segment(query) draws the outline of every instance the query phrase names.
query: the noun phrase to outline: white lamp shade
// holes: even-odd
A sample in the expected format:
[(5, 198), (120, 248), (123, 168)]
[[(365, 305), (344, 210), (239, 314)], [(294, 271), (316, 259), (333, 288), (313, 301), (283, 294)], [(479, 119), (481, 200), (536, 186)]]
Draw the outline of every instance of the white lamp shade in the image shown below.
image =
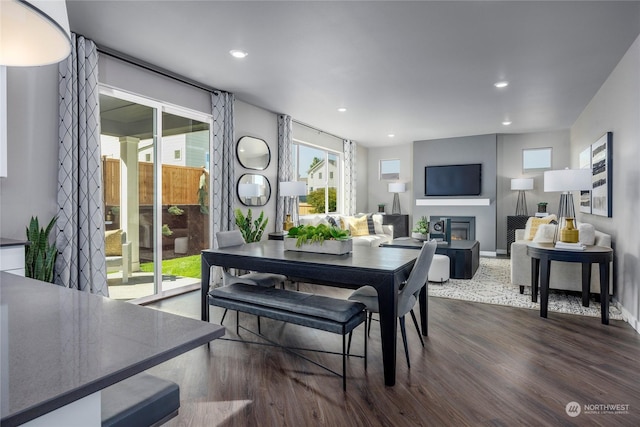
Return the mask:
[(391, 193), (402, 193), (406, 191), (406, 186), (404, 182), (397, 182), (395, 183), (389, 183), (388, 186), (388, 191)]
[(592, 174), (590, 169), (565, 169), (561, 170), (544, 171), (544, 192), (562, 192), (567, 191), (590, 190), (592, 189)]
[(238, 195), (241, 197), (259, 197), (261, 194), (260, 188), (260, 184), (248, 183), (242, 183), (238, 185)]
[(517, 179), (511, 179), (511, 190), (532, 190), (533, 188), (534, 180), (531, 178), (519, 178)]
[(280, 182), (279, 187), (280, 192), (280, 196), (288, 196), (292, 197), (299, 196), (307, 194), (306, 189), (306, 183), (302, 181), (290, 181), (286, 182)]
[(0, 65), (13, 66), (36, 66), (57, 63), (69, 56), (71, 48), (69, 24), (65, 0), (1, 0), (0, 5)]

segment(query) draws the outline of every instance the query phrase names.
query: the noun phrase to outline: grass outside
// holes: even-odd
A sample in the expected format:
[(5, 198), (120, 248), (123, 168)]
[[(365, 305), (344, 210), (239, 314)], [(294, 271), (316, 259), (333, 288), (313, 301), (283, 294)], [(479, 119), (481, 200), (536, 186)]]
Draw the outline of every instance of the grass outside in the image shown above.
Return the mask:
[[(194, 256), (181, 257), (162, 261), (162, 275), (171, 275), (183, 277), (197, 278), (201, 278), (201, 255), (192, 255)], [(140, 264), (141, 271), (148, 272), (153, 272), (153, 262)]]

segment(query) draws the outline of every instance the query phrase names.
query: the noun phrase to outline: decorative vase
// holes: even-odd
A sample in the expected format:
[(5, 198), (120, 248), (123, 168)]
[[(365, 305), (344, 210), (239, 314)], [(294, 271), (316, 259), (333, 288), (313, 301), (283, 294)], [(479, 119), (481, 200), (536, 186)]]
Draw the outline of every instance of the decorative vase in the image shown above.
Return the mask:
[(286, 214), (286, 216), (285, 220), (283, 224), (283, 230), (286, 231), (290, 230), (294, 225), (292, 219), (291, 214)]
[(575, 228), (574, 223), (574, 218), (566, 218), (566, 225), (561, 230), (560, 241), (568, 243), (577, 243), (579, 240), (579, 231)]
[(428, 234), (425, 234), (416, 232), (412, 232), (411, 237), (418, 240), (424, 241), (428, 240)]
[(305, 243), (300, 246), (297, 246), (297, 238), (284, 238), (284, 246), (285, 250), (303, 252), (323, 253), (324, 254), (341, 255), (349, 253), (353, 250), (353, 240), (350, 238), (346, 240), (325, 240), (321, 242), (313, 242)]

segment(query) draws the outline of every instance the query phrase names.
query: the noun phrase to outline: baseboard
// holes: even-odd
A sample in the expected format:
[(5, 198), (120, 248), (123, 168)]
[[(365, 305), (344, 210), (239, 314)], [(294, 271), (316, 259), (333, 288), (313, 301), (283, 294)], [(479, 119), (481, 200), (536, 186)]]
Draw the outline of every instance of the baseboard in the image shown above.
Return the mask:
[(620, 310), (622, 314), (624, 319), (640, 334), (640, 323), (637, 318), (633, 315), (622, 305), (617, 301), (615, 303), (616, 307)]
[(496, 252), (486, 251), (480, 251), (479, 254), (480, 256), (491, 257), (495, 257), (497, 256)]
[(497, 249), (496, 252), (497, 254), (502, 255), (507, 255), (507, 250), (505, 249)]

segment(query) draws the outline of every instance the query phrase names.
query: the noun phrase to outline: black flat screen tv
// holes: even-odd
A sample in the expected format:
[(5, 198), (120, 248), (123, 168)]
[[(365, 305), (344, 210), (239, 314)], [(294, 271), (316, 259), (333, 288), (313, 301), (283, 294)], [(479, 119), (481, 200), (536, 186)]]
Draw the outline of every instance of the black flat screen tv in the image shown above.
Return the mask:
[(425, 166), (425, 196), (476, 196), (481, 194), (481, 164), (466, 164), (462, 165)]

